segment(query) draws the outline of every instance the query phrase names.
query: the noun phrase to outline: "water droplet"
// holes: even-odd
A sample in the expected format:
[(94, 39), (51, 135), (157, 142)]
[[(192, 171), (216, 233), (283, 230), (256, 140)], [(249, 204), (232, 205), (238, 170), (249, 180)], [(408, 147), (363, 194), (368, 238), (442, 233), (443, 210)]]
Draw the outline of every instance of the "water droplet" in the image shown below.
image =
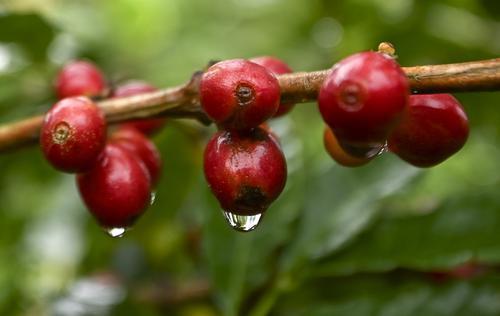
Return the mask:
[(156, 199), (156, 191), (152, 191), (150, 197), (150, 205), (153, 205)]
[(128, 229), (124, 227), (115, 227), (111, 228), (105, 228), (106, 233), (110, 236), (114, 238), (118, 238), (123, 237), (125, 233)]
[(259, 224), (263, 214), (247, 215), (238, 215), (228, 211), (223, 211), (223, 215), (230, 226), (234, 229), (238, 231), (244, 232), (248, 232), (254, 230)]
[(377, 144), (362, 146), (357, 146), (343, 143), (339, 143), (339, 144), (346, 152), (355, 157), (365, 159), (372, 158), (384, 152), (385, 144)]
[(388, 146), (388, 145), (387, 141), (386, 141), (383, 146), (382, 146), (377, 154), (379, 156), (389, 151)]

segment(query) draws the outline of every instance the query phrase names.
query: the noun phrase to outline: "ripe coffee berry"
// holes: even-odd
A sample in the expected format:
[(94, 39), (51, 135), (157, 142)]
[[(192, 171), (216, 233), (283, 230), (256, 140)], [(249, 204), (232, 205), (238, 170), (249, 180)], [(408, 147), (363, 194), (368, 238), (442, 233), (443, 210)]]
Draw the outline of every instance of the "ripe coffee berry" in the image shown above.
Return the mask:
[[(292, 70), (286, 63), (279, 59), (271, 56), (263, 56), (259, 57), (256, 57), (249, 60), (264, 67), (269, 71), (276, 75), (284, 74), (293, 72)], [(274, 115), (274, 117), (278, 117), (283, 115), (289, 112), (293, 108), (294, 104), (292, 103), (285, 103), (287, 104), (280, 103), (278, 110)]]
[(108, 143), (105, 147), (103, 152), (99, 160), (89, 172), (77, 175), (77, 182), (81, 197), (89, 210), (97, 220), (102, 227), (106, 228), (126, 228), (131, 226), (136, 220), (149, 206), (151, 190), (150, 183), (150, 177), (147, 169), (140, 159), (130, 151), (116, 144)]
[(89, 96), (87, 97), (101, 96), (106, 92), (107, 86), (104, 76), (98, 67), (92, 63), (85, 61), (74, 61), (65, 65), (60, 71), (56, 80), (56, 91), (59, 99), (76, 96)]
[(264, 213), (271, 203), (279, 196), (285, 185), (287, 174), (285, 158), (276, 140), (260, 127), (248, 132), (220, 131), (214, 135), (207, 145), (204, 155), (204, 170), (206, 179), (213, 193), (224, 211), (239, 215), (252, 215)]
[[(152, 92), (157, 90), (154, 86), (142, 81), (132, 81), (117, 87), (113, 92), (112, 97), (125, 97), (143, 93)], [(140, 131), (149, 136), (163, 127), (165, 123), (165, 118), (157, 118), (155, 119), (144, 119), (131, 121), (123, 124), (124, 125), (131, 126), (136, 128)]]
[(350, 167), (356, 167), (364, 165), (371, 161), (371, 158), (361, 158), (353, 156), (346, 152), (339, 144), (336, 137), (332, 131), (329, 127), (325, 127), (324, 134), (324, 144), (325, 148), (330, 156), (339, 164), (343, 166)]
[(258, 126), (276, 113), (279, 107), (280, 95), (280, 88), (276, 77), (261, 66), (243, 59), (234, 59), (220, 62), (212, 66), (203, 74), (200, 85), (200, 99), (202, 107), (208, 116), (220, 126), (226, 129), (247, 130)]
[(409, 108), (403, 119), (390, 136), (388, 140), (389, 149), (396, 154), (402, 159), (413, 165), (420, 167), (428, 167), (436, 165), (442, 162), (460, 150), (467, 140), (469, 131), (468, 120), (466, 114), (458, 101), (451, 94), (436, 94), (432, 95), (413, 95), (410, 97)]
[(318, 99), (319, 109), (324, 120), (332, 129), (344, 149), (355, 148), (374, 148), (382, 146), (406, 109), (409, 95), (409, 86), (406, 76), (396, 62), (389, 56), (374, 52), (363, 52), (348, 57), (334, 66), (321, 87)]
[(67, 172), (81, 172), (87, 170), (95, 163), (105, 144), (106, 138), (106, 122), (103, 112), (89, 99), (85, 97), (75, 97), (61, 100), (52, 107), (46, 114), (41, 128), (40, 139), (41, 148), (46, 158), (56, 169)]
[(144, 136), (145, 135), (132, 126), (122, 126), (116, 131), (115, 131), (111, 137), (111, 142), (128, 150), (138, 156), (148, 169), (151, 179), (152, 186), (156, 184), (159, 178), (161, 169), (161, 157), (154, 143)]

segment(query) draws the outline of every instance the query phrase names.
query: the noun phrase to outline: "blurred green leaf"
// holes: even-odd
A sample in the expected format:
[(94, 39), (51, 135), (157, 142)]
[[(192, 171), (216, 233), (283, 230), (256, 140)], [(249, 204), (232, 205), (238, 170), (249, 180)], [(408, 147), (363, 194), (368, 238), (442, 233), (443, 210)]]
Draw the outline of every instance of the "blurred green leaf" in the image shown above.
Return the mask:
[(431, 213), (419, 216), (385, 218), (371, 229), (360, 236), (352, 246), (324, 261), (314, 271), (319, 275), (331, 275), (348, 274), (360, 272), (384, 272), (400, 267), (423, 270), (452, 267), (470, 260), (494, 263), (500, 262), (500, 238), (498, 234), (498, 228), (500, 224), (500, 202), (497, 191), (493, 190), (465, 198), (457, 197), (451, 199)]
[(304, 264), (303, 260), (308, 261), (326, 256), (336, 251), (365, 229), (377, 215), (381, 200), (397, 191), (418, 175), (418, 170), (407, 166), (397, 161), (392, 157), (381, 157), (364, 168), (350, 169), (335, 165), (324, 171), (320, 170), (314, 174), (308, 179), (307, 202), (301, 218), (301, 222), (294, 241), (285, 257), (288, 262), (284, 264)]
[(273, 315), (300, 316), (298, 315), (317, 316), (355, 315), (360, 316), (368, 315), (397, 316), (426, 315), (430, 316), (459, 315), (498, 315), (500, 311), (500, 304), (498, 298), (500, 294), (500, 278), (498, 274), (486, 276), (480, 279), (467, 281), (452, 281), (444, 283), (438, 283), (422, 275), (405, 273), (396, 273), (388, 276), (362, 275), (346, 278), (336, 278), (320, 280), (315, 280), (282, 299)]
[(24, 53), (36, 62), (46, 60), (48, 47), (55, 35), (55, 31), (52, 25), (48, 21), (37, 14), (31, 13), (19, 14), (14, 14), (0, 15), (0, 42), (14, 43), (24, 48)]

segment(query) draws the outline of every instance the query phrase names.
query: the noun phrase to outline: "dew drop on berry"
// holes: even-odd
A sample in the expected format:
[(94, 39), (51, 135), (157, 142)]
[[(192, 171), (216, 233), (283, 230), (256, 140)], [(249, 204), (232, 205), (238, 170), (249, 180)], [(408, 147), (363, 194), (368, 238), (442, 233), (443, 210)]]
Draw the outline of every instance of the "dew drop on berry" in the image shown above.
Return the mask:
[(386, 143), (382, 144), (383, 145), (377, 144), (375, 144), (371, 146), (358, 146), (342, 143), (341, 146), (346, 152), (353, 156), (358, 158), (367, 159), (372, 158), (381, 154), (385, 152), (386, 150)]
[(383, 146), (382, 146), (377, 154), (377, 156), (380, 156), (385, 153), (389, 151), (388, 144), (388, 142), (386, 141)]
[(153, 205), (155, 203), (156, 199), (156, 191), (152, 191), (150, 195), (150, 205)]
[(123, 237), (125, 233), (128, 229), (124, 227), (114, 227), (110, 228), (104, 228), (107, 234), (112, 237), (115, 238), (119, 238)]
[(259, 224), (263, 214), (247, 215), (240, 215), (227, 211), (223, 211), (224, 217), (229, 225), (234, 229), (241, 232), (248, 232), (254, 230)]

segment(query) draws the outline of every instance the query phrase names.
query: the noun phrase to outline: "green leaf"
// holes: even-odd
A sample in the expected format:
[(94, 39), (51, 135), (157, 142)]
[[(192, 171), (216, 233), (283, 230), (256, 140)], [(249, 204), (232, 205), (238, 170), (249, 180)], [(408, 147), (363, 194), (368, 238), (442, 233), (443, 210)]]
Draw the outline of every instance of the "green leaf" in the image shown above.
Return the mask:
[(287, 296), (283, 297), (273, 315), (302, 316), (322, 316), (351, 315), (362, 316), (366, 315), (397, 316), (424, 315), (428, 316), (461, 315), (498, 315), (500, 311), (500, 305), (498, 298), (500, 291), (500, 276), (496, 274), (475, 280), (463, 281), (451, 281), (444, 283), (438, 283), (419, 274), (399, 272), (389, 275), (379, 276), (361, 275), (356, 277), (327, 279), (315, 280)]
[(325, 171), (319, 170), (315, 173), (308, 184), (307, 203), (301, 219), (300, 227), (296, 234), (296, 239), (286, 255), (285, 265), (300, 265), (301, 261), (321, 258), (337, 251), (366, 228), (367, 228), (376, 216), (378, 212), (381, 199), (389, 196), (406, 185), (411, 180), (419, 174), (418, 170), (399, 162), (393, 157), (382, 157), (364, 168), (351, 169), (334, 165)]
[(374, 272), (387, 271), (400, 267), (423, 270), (455, 266), (469, 260), (475, 260), (494, 263), (500, 262), (500, 236), (497, 231), (500, 226), (500, 203), (497, 190), (493, 189), (480, 194), (452, 198), (432, 213), (418, 216), (385, 218), (371, 229), (360, 236), (352, 246), (337, 254), (326, 259), (315, 269), (315, 273), (323, 275), (330, 275), (349, 274), (364, 271)]
[(23, 48), (25, 53), (34, 60), (39, 62), (45, 60), (48, 47), (55, 35), (55, 32), (52, 26), (43, 18), (40, 15), (32, 13), (28, 13), (24, 14), (12, 14), (0, 16), (0, 42), (16, 43)]

